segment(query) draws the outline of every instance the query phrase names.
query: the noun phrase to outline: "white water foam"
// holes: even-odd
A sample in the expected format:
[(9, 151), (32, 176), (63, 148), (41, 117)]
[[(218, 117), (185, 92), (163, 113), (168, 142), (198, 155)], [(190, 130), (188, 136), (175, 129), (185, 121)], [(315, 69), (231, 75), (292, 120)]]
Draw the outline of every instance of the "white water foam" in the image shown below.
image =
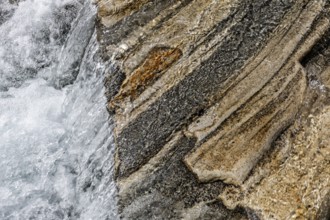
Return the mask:
[[(115, 197), (116, 189), (112, 179), (113, 163), (113, 144), (112, 131), (105, 105), (103, 82), (104, 65), (99, 57), (95, 34), (90, 36), (94, 32), (80, 29), (86, 27), (93, 28), (93, 26), (79, 23), (92, 18), (91, 13), (95, 13), (95, 9), (86, 11), (86, 7), (92, 7), (89, 2), (82, 4), (82, 1), (68, 0), (25, 0), (9, 9), (15, 10), (0, 27), (0, 96), (0, 219), (116, 219)], [(64, 79), (63, 74), (69, 74), (75, 70), (78, 75), (72, 84), (60, 89), (53, 88), (59, 78)], [(66, 69), (63, 56), (74, 56), (80, 52), (80, 64), (71, 71), (72, 61), (68, 60)], [(77, 32), (87, 35), (74, 40), (71, 36), (77, 36)], [(9, 8), (10, 2), (0, 2), (0, 7), (5, 6)], [(76, 47), (75, 45), (87, 45), (84, 47)]]

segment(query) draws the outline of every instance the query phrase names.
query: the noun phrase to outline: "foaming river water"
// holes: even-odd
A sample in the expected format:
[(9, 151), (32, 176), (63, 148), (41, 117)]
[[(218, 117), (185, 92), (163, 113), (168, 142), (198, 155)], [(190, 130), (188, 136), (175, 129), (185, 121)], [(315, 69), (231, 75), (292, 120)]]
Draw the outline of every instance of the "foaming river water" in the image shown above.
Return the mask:
[(87, 0), (0, 0), (0, 195), (0, 219), (116, 219), (115, 198), (116, 189), (112, 178), (113, 166), (113, 146), (112, 127), (106, 110), (103, 83), (103, 75), (106, 69), (99, 56), (94, 27), (96, 8)]

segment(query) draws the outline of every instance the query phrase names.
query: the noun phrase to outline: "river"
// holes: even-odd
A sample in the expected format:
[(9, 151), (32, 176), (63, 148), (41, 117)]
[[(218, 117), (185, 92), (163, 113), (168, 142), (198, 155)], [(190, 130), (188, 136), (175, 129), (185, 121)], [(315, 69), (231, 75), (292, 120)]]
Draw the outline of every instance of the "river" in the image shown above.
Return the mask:
[(96, 11), (95, 5), (87, 0), (0, 0), (0, 195), (0, 219), (116, 219), (116, 188), (112, 178), (114, 145), (113, 144), (112, 128), (106, 108), (106, 100), (104, 95), (103, 78), (109, 64), (105, 64), (99, 56), (94, 24)]

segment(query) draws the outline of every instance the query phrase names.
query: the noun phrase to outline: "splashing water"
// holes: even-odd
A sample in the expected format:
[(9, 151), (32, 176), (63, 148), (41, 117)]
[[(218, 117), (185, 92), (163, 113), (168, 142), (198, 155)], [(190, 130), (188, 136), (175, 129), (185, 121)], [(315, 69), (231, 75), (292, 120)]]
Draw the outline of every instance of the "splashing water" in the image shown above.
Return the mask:
[(113, 148), (112, 129), (105, 106), (106, 101), (104, 97), (103, 82), (104, 65), (99, 57), (94, 28), (95, 9), (90, 2), (77, 0), (28, 0), (24, 1), (0, 0), (0, 71), (0, 219), (116, 219), (115, 198), (116, 189), (112, 179), (113, 165)]

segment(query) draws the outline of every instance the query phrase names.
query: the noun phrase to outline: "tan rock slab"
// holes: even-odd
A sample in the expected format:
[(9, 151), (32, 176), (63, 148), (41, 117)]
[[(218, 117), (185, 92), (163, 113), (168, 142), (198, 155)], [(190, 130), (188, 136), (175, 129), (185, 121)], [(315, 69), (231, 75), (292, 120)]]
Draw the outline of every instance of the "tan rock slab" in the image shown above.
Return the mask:
[[(321, 33), (325, 31), (329, 24), (328, 20), (321, 21), (318, 29), (305, 42), (306, 35), (317, 16), (323, 8), (323, 4), (320, 0), (308, 4), (308, 8), (303, 11), (293, 25), (284, 32), (279, 31), (279, 35), (274, 37), (272, 42), (265, 48), (250, 66), (257, 64), (251, 71), (248, 65), (247, 70), (252, 72), (239, 74), (244, 78), (227, 91), (223, 99), (207, 114), (199, 119), (188, 128), (188, 134), (195, 135), (200, 141), (217, 128), (217, 133), (185, 158), (185, 162), (191, 171), (196, 174), (199, 180), (204, 182), (218, 180), (237, 185), (241, 185), (260, 158), (265, 154), (274, 138), (295, 116), (304, 95), (305, 82), (304, 77), (289, 86), (285, 101), (281, 102), (279, 91), (283, 91), (287, 84), (283, 81), (275, 83), (271, 78), (280, 80), (293, 74), (303, 74), (302, 68), (298, 63), (293, 69), (289, 67), (290, 63), (280, 71), (279, 71), (291, 55), (291, 62), (299, 61), (301, 56), (306, 53), (319, 37)], [(296, 54), (292, 54), (302, 40), (306, 44)], [(275, 104), (268, 104), (272, 100)], [(230, 122), (226, 127), (226, 120)], [(274, 45), (277, 39), (281, 40)], [(298, 84), (299, 89), (295, 89)]]
[[(244, 184), (241, 189), (228, 188), (220, 197), (228, 207), (233, 208), (240, 206), (250, 209), (262, 219), (321, 219), (322, 213), (326, 213), (329, 207), (330, 183), (330, 138), (329, 134), (330, 126), (330, 108), (328, 107), (318, 115), (309, 115), (309, 122), (299, 128), (294, 128), (282, 139), (281, 150), (273, 156), (269, 163), (263, 164), (263, 168), (256, 170), (255, 176), (265, 176), (254, 184), (249, 186), (249, 183)], [(296, 133), (295, 138), (290, 138), (292, 132)]]

